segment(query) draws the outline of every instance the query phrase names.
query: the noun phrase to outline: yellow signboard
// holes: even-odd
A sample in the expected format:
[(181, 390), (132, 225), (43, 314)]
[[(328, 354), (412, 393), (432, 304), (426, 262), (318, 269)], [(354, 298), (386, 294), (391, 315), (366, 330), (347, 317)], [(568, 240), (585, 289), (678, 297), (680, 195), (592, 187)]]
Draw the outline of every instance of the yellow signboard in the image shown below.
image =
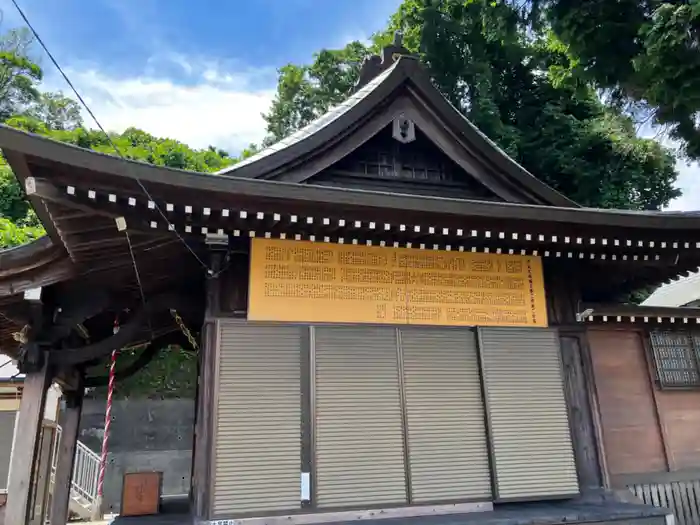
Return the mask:
[(255, 238), (252, 242), (248, 320), (324, 323), (370, 323), (457, 326), (547, 326), (546, 302), (541, 259), (535, 256), (506, 255), (338, 244)]

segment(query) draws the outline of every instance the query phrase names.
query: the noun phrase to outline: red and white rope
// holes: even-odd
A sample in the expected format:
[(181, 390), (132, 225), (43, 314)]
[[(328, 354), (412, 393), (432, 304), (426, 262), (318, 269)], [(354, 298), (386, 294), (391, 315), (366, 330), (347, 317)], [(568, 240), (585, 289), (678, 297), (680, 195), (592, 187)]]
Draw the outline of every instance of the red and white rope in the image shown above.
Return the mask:
[[(105, 416), (104, 429), (101, 452), (97, 491), (98, 498), (103, 497), (103, 490), (106, 462), (108, 451), (108, 444), (111, 422), (111, 415), (112, 403), (115, 375), (115, 366), (118, 351), (114, 349), (111, 355), (111, 361), (110, 365), (107, 400)], [(113, 331), (115, 335), (119, 330), (119, 323), (117, 318), (115, 318)]]

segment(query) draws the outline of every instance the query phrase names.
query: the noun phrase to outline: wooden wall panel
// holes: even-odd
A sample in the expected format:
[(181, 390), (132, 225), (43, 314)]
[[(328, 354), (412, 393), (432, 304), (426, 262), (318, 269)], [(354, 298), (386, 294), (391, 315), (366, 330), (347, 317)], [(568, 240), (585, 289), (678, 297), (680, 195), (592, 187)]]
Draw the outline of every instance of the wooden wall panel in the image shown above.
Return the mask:
[(655, 405), (641, 333), (634, 331), (590, 329), (588, 333), (596, 385), (599, 401), (605, 451), (610, 475), (665, 471), (667, 467), (661, 434), (656, 413)]
[(661, 390), (656, 393), (659, 406), (659, 416), (665, 429), (671, 470), (680, 470), (700, 467), (700, 391), (683, 391)]

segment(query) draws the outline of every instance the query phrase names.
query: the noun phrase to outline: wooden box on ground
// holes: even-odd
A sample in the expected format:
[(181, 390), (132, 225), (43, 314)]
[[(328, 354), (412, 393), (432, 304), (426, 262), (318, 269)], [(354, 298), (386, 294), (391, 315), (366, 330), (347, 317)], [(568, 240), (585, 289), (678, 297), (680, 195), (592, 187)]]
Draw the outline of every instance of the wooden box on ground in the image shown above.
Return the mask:
[(152, 515), (158, 513), (162, 488), (162, 472), (133, 472), (124, 474), (122, 490), (121, 513), (122, 516), (135, 516)]

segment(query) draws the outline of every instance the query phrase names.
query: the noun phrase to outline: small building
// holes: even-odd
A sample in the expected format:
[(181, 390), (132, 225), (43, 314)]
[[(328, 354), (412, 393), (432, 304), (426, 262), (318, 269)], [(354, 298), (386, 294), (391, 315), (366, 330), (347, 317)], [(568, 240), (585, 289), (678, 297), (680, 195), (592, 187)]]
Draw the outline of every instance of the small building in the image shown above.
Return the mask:
[[(356, 92), (345, 102), (281, 142), (218, 174), (208, 175), (158, 167), (108, 156), (0, 126), (0, 146), (48, 233), (44, 239), (0, 254), (0, 301), (2, 350), (17, 357), (27, 377), (19, 424), (27, 435), (14, 454), (9, 514), (17, 525), (26, 521), (32, 474), (23, 464), (36, 455), (36, 430), (47, 384), (58, 380), (66, 393), (68, 411), (57, 465), (52, 523), (62, 523), (83, 388), (104, 383), (105, 377), (85, 377), (83, 368), (126, 346), (143, 345), (137, 357), (117, 369), (117, 378), (134, 373), (168, 345), (177, 343), (198, 353), (199, 371), (189, 518), (195, 523), (320, 523), (392, 517), (440, 522), (453, 514), (482, 523), (664, 523), (673, 510), (682, 525), (695, 523), (698, 515), (700, 399), (695, 331), (700, 311), (629, 306), (619, 299), (642, 287), (660, 283), (700, 267), (700, 216), (695, 214), (589, 209), (578, 206), (517, 164), (470, 123), (436, 90), (423, 66), (396, 42), (364, 65)], [(632, 490), (649, 506), (624, 503)]]
[[(16, 441), (23, 439), (17, 432), (17, 421), (19, 417), (20, 402), (23, 388), (23, 377), (15, 375), (19, 373), (12, 363), (6, 359), (1, 361), (0, 376), (0, 507), (4, 507), (7, 502), (9, 482), (12, 473), (10, 469), (11, 460)], [(43, 517), (47, 514), (50, 501), (50, 479), (57, 437), (59, 403), (61, 392), (57, 385), (52, 385), (48, 390), (39, 439), (39, 455), (36, 479), (36, 490), (34, 491), (30, 523), (43, 524)]]

